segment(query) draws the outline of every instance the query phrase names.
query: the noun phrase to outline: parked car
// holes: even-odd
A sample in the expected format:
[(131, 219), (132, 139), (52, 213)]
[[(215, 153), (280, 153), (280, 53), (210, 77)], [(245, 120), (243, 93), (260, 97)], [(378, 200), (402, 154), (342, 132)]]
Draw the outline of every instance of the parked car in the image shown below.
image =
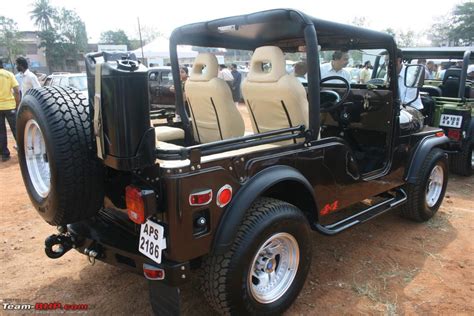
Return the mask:
[[(109, 59), (106, 53), (87, 54), (86, 59), (90, 95), (101, 96), (89, 105), (83, 95), (72, 89), (59, 89), (54, 86), (28, 90), (18, 110), (17, 126), (19, 163), (26, 188), (33, 205), (46, 222), (59, 227), (59, 232), (45, 239), (45, 252), (51, 258), (59, 258), (73, 248), (93, 261), (99, 260), (143, 274), (148, 280), (152, 310), (159, 315), (179, 314), (180, 302), (179, 287), (190, 279), (192, 271), (200, 275), (203, 296), (217, 313), (236, 315), (280, 315), (294, 302), (302, 288), (313, 263), (312, 231), (332, 236), (395, 209), (408, 219), (421, 223), (434, 217), (443, 200), (448, 180), (447, 156), (444, 151), (449, 141), (442, 129), (415, 124), (401, 125), (395, 54), (398, 46), (389, 34), (317, 19), (292, 9), (278, 9), (181, 26), (170, 37), (172, 71), (178, 74), (177, 44), (247, 50), (252, 53), (251, 67), (242, 87), (253, 129), (246, 134), (243, 118), (235, 106), (227, 84), (217, 77), (218, 59), (211, 53), (199, 53), (186, 85), (187, 109), (181, 93), (176, 94), (176, 110), (182, 121), (154, 127), (150, 123), (148, 68), (126, 57)], [(329, 77), (319, 80), (318, 44), (322, 50), (381, 48), (390, 52), (389, 82), (385, 86), (352, 85), (341, 77)], [(293, 76), (286, 73), (285, 52), (292, 53), (305, 46), (308, 81), (305, 87)], [(413, 89), (421, 87), (421, 65), (409, 65), (406, 69), (404, 85)], [(174, 78), (175, 91), (181, 87), (180, 78)], [(263, 72), (263, 62), (273, 65), (268, 72)], [(326, 83), (337, 78), (341, 83)]]
[(51, 75), (47, 76), (44, 82), (43, 86), (53, 86), (53, 85), (65, 87), (72, 87), (77, 89), (87, 97), (88, 97), (87, 78), (86, 73), (74, 73), (60, 72), (56, 72)]
[(171, 71), (171, 67), (165, 66), (155, 67), (149, 68), (148, 75), (149, 73), (149, 80), (150, 102), (152, 109), (175, 109), (175, 92), (169, 89), (173, 86), (173, 77)]

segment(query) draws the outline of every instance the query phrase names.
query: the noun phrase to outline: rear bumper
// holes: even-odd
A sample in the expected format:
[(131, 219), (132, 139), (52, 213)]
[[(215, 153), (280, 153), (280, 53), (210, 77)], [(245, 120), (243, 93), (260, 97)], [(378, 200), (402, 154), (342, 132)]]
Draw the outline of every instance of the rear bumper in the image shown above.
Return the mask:
[(190, 267), (189, 262), (175, 262), (164, 259), (160, 265), (156, 263), (144, 256), (138, 251), (139, 237), (138, 233), (132, 233), (124, 227), (99, 214), (98, 216), (84, 221), (68, 225), (67, 230), (74, 238), (76, 247), (74, 248), (84, 255), (91, 250), (95, 251), (97, 255), (94, 259), (135, 272), (139, 274), (143, 275), (143, 264), (149, 264), (153, 266), (161, 268), (165, 271), (165, 276), (164, 280), (153, 282), (162, 282), (171, 286), (178, 286), (186, 282), (190, 276)]

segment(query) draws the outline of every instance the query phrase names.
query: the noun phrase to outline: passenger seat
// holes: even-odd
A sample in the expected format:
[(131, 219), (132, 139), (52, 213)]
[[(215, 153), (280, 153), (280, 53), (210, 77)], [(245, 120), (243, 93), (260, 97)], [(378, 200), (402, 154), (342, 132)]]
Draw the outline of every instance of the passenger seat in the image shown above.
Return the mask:
[(218, 72), (218, 63), (216, 57), (210, 53), (201, 53), (196, 58), (188, 80), (185, 86), (185, 92), (191, 115), (195, 141), (199, 143), (206, 143), (243, 136), (245, 131), (244, 122), (238, 110), (233, 101), (232, 94), (230, 88), (224, 80), (217, 78)]
[[(269, 131), (303, 125), (308, 129), (308, 104), (307, 95), (304, 87), (297, 78), (286, 73), (285, 60), (283, 52), (279, 47), (273, 46), (264, 46), (256, 49), (251, 59), (250, 70), (242, 85), (242, 92), (252, 120), (252, 125), (255, 133), (261, 133)], [(263, 68), (269, 66), (269, 71)]]

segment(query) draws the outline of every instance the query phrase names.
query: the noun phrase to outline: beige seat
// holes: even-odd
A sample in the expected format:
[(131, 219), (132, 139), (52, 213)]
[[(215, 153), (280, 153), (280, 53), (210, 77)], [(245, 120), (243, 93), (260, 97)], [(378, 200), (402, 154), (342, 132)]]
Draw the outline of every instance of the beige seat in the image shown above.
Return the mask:
[(243, 120), (238, 110), (234, 104), (230, 88), (224, 80), (217, 78), (218, 70), (218, 65), (216, 57), (212, 54), (208, 53), (202, 53), (197, 56), (195, 61), (189, 78), (186, 83), (185, 92), (192, 118), (193, 127), (195, 140), (200, 143), (205, 143), (243, 136), (245, 127)]
[(166, 142), (171, 141), (184, 140), (185, 135), (184, 130), (176, 127), (166, 126), (156, 126), (155, 129), (156, 140)]
[[(251, 59), (250, 70), (242, 85), (243, 96), (248, 108), (251, 119), (254, 132), (259, 133), (301, 125), (308, 127), (308, 103), (305, 89), (297, 78), (286, 73), (286, 65), (284, 55), (282, 51), (279, 47), (271, 46), (264, 46), (256, 49)], [(266, 64), (271, 65), (268, 71), (263, 70)]]

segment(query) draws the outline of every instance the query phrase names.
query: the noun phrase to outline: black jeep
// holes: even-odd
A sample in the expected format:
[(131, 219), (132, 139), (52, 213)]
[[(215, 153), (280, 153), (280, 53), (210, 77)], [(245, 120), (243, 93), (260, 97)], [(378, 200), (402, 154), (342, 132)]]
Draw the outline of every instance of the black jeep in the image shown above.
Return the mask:
[[(144, 274), (149, 281), (151, 303), (156, 314), (179, 313), (179, 285), (188, 280), (192, 269), (196, 269), (201, 277), (203, 294), (217, 312), (225, 314), (279, 314), (290, 306), (302, 288), (311, 264), (311, 231), (333, 235), (398, 207), (404, 217), (421, 222), (434, 216), (443, 200), (448, 179), (447, 156), (442, 149), (449, 141), (441, 129), (407, 122), (401, 127), (399, 120), (401, 112), (395, 66), (396, 45), (392, 37), (386, 34), (313, 18), (296, 10), (278, 9), (177, 27), (170, 39), (172, 69), (176, 94), (176, 109), (181, 119), (154, 127), (150, 123), (148, 70), (129, 55), (89, 54), (86, 59), (90, 100), (70, 88), (51, 87), (29, 90), (19, 109), (17, 127), (21, 170), (28, 193), (39, 214), (50, 224), (58, 226), (59, 233), (46, 238), (46, 255), (57, 259), (73, 247), (93, 260), (99, 260)], [(245, 50), (252, 54), (250, 70), (242, 86), (249, 122), (247, 131), (240, 112), (233, 103), (229, 86), (217, 76), (217, 59), (211, 53), (202, 53), (197, 57), (183, 92), (180, 80), (176, 46), (181, 44), (207, 47)], [(370, 53), (382, 49), (389, 53), (388, 86), (352, 84), (338, 75), (320, 78), (320, 63), (335, 50)], [(305, 60), (308, 80), (303, 83), (286, 71), (285, 58)], [(422, 86), (420, 66), (407, 66), (405, 85), (412, 88)]]

